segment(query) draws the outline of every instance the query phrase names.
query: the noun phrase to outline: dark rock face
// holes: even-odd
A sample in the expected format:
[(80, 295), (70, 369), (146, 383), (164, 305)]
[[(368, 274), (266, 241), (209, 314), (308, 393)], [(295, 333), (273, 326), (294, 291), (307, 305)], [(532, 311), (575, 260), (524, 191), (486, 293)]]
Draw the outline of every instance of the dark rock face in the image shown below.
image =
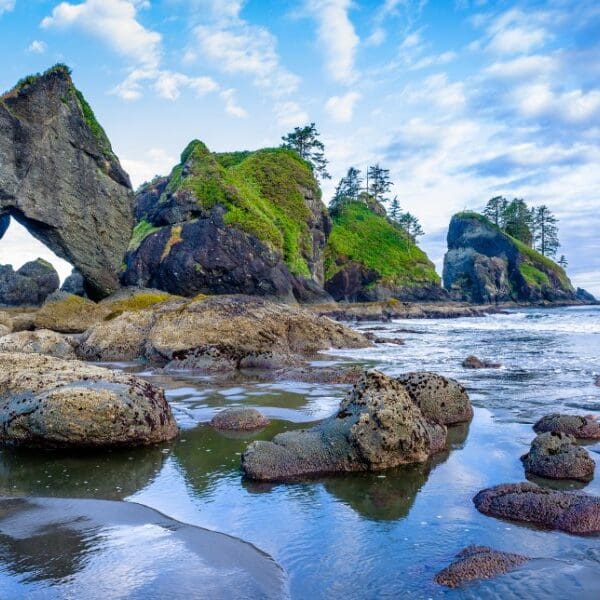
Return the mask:
[(470, 355), (463, 361), (462, 366), (468, 369), (479, 369), (500, 368), (502, 365), (499, 363), (495, 363), (480, 359), (472, 355)]
[(456, 381), (431, 372), (413, 372), (401, 375), (397, 379), (405, 388), (413, 401), (419, 408), (427, 419), (443, 425), (451, 425), (470, 421), (473, 416), (473, 411), (468, 394), (462, 385)]
[(91, 293), (96, 296), (104, 296), (119, 287), (118, 274), (129, 240), (133, 223), (133, 196), (129, 180), (112, 151), (109, 142), (86, 102), (74, 86), (66, 68), (55, 67), (44, 74), (14, 89), (0, 97), (0, 218), (0, 238), (6, 228), (7, 215), (12, 216), (55, 253), (71, 263), (81, 272)]
[(489, 579), (508, 572), (524, 564), (531, 559), (522, 555), (497, 551), (485, 546), (472, 546), (467, 547), (456, 555), (456, 560), (436, 575), (434, 579), (438, 584), (453, 588), (459, 587), (468, 582), (484, 579)]
[(62, 285), (60, 289), (63, 292), (83, 297), (86, 297), (85, 286), (85, 281), (82, 275), (74, 268), (71, 273), (65, 280)]
[(60, 282), (59, 277), (53, 266), (41, 259), (24, 264), (16, 273), (10, 265), (0, 266), (0, 304), (15, 306), (30, 306), (42, 304), (47, 297), (58, 289)]
[(370, 371), (363, 376), (341, 404), (337, 414), (311, 429), (292, 431), (279, 434), (270, 442), (262, 441), (253, 442), (242, 455), (242, 469), (249, 478), (262, 481), (288, 481), (321, 474), (354, 471), (377, 471), (404, 464), (423, 463), (433, 454), (445, 446), (446, 436), (445, 427), (429, 422), (408, 395), (404, 387), (398, 382), (377, 371)]
[(545, 416), (535, 423), (533, 428), (536, 433), (552, 432), (568, 434), (578, 439), (600, 439), (600, 424), (594, 416), (589, 415), (585, 416), (580, 416), (554, 413)]
[(576, 295), (577, 299), (584, 303), (589, 304), (596, 304), (598, 301), (595, 296), (586, 290), (578, 287), (576, 290)]
[(546, 432), (540, 434), (533, 440), (530, 451), (522, 457), (526, 473), (553, 479), (570, 479), (588, 482), (592, 480), (594, 473), (595, 463), (586, 449), (578, 445), (574, 437), (563, 433)]
[(576, 293), (562, 268), (534, 251), (526, 248), (504, 233), (485, 218), (475, 213), (461, 213), (452, 218), (447, 238), (448, 251), (445, 257), (443, 277), (444, 285), (454, 300), (482, 303), (495, 303), (512, 301), (531, 303), (556, 302), (579, 302)]
[(473, 500), (477, 509), (484, 514), (500, 518), (532, 523), (574, 534), (589, 534), (600, 533), (600, 498), (583, 493), (548, 490), (532, 483), (519, 483), (515, 484), (504, 484), (483, 490), (476, 495)]
[(227, 431), (247, 431), (259, 429), (266, 427), (270, 422), (265, 416), (255, 409), (247, 408), (231, 408), (221, 411), (212, 418), (211, 424), (215, 429)]

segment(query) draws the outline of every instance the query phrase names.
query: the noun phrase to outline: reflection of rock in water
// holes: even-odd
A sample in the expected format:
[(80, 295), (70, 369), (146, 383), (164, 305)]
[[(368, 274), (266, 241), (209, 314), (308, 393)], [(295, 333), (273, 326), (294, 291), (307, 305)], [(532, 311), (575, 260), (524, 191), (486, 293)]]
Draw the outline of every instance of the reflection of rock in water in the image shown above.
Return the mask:
[(251, 545), (232, 537), (175, 521), (149, 508), (133, 503), (92, 500), (71, 500), (52, 498), (14, 499), (0, 498), (0, 588), (11, 597), (25, 597), (34, 591), (41, 597), (105, 598), (117, 589), (128, 599), (168, 598), (286, 598), (287, 588), (284, 572), (271, 558)]
[(162, 453), (160, 447), (154, 446), (140, 449), (117, 449), (110, 451), (97, 452), (40, 450), (35, 451), (7, 448), (0, 450), (0, 494), (87, 497), (114, 499), (121, 499), (133, 494), (145, 487), (154, 479), (162, 467), (166, 455)]

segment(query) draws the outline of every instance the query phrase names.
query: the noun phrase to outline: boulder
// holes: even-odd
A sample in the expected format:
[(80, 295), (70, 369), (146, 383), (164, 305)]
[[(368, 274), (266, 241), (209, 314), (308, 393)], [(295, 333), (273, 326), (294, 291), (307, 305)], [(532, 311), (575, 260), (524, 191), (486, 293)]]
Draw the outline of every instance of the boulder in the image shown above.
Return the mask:
[(504, 484), (483, 490), (476, 495), (473, 500), (476, 507), (482, 513), (490, 516), (535, 524), (551, 529), (561, 530), (573, 534), (600, 534), (600, 498), (580, 492), (570, 492), (545, 489), (532, 483), (517, 483), (515, 484)]
[(464, 549), (456, 555), (456, 560), (437, 574), (434, 579), (438, 584), (453, 588), (459, 587), (469, 582), (484, 579), (489, 579), (508, 572), (515, 569), (529, 561), (528, 557), (522, 555), (498, 551), (485, 546), (477, 546), (471, 545)]
[(593, 415), (580, 416), (556, 413), (552, 413), (543, 417), (534, 424), (533, 428), (536, 433), (552, 432), (568, 434), (578, 439), (600, 439), (600, 424)]
[(63, 292), (83, 297), (87, 297), (85, 289), (85, 282), (84, 278), (81, 274), (77, 269), (73, 269), (71, 273), (65, 280), (62, 285), (60, 289)]
[(147, 445), (171, 439), (177, 435), (178, 429), (162, 390), (139, 378), (76, 361), (67, 361), (36, 354), (0, 353), (0, 443), (24, 447), (98, 447)]
[(412, 400), (420, 409), (426, 418), (434, 422), (446, 425), (451, 425), (470, 421), (473, 416), (473, 411), (468, 394), (463, 386), (455, 380), (430, 372), (412, 372), (401, 375), (397, 379), (406, 389)]
[(250, 408), (231, 408), (220, 411), (211, 419), (211, 424), (215, 429), (229, 431), (244, 431), (261, 429), (269, 425), (270, 421), (262, 414), (258, 410)]
[(271, 442), (257, 441), (250, 444), (242, 456), (242, 469), (249, 479), (264, 481), (287, 481), (329, 473), (355, 471), (377, 471), (405, 464), (423, 463), (436, 451), (440, 449), (442, 434), (445, 442), (445, 428), (428, 422), (416, 405), (412, 402), (405, 389), (399, 382), (377, 371), (370, 371), (364, 375), (343, 400), (337, 413), (311, 429), (297, 430), (278, 434)]
[(597, 304), (598, 302), (595, 296), (586, 290), (582, 288), (578, 287), (576, 290), (576, 298), (581, 302), (585, 304)]
[(34, 324), (37, 329), (47, 329), (62, 333), (82, 333), (103, 317), (102, 312), (99, 305), (88, 299), (60, 291), (51, 295), (36, 314)]
[(443, 282), (453, 300), (481, 303), (520, 302), (525, 303), (579, 303), (576, 292), (562, 267), (504, 232), (481, 214), (466, 211), (452, 217), (447, 237), (448, 251), (444, 259)]
[(52, 293), (57, 290), (60, 283), (58, 275), (52, 265), (40, 258), (34, 261), (28, 262), (15, 272), (10, 265), (0, 266), (0, 304), (15, 306), (33, 306), (41, 304)]
[(571, 479), (587, 482), (592, 480), (594, 473), (595, 463), (586, 449), (578, 445), (575, 438), (563, 433), (547, 432), (540, 434), (533, 440), (530, 451), (522, 457), (526, 473), (553, 479)]
[(473, 355), (470, 355), (463, 361), (462, 366), (468, 369), (481, 369), (500, 368), (502, 365), (499, 363), (490, 362), (485, 360), (482, 360)]
[(43, 354), (57, 358), (68, 359), (75, 359), (76, 357), (74, 348), (78, 345), (74, 338), (67, 336), (48, 330), (38, 330), (36, 331), (24, 331), (11, 333), (3, 337), (0, 337), (0, 352), (4, 353), (9, 352), (30, 353)]
[(69, 262), (82, 273), (90, 292), (95, 296), (105, 296), (119, 287), (118, 275), (133, 227), (133, 195), (129, 179), (112, 150), (109, 140), (83, 96), (73, 85), (68, 67), (57, 65), (41, 75), (26, 77), (11, 90), (0, 97), (0, 154), (3, 158), (0, 168), (0, 215), (11, 215), (56, 254)]
[(291, 301), (310, 302), (331, 299), (322, 288), (324, 281), (322, 253), (330, 227), (329, 217), (310, 166), (295, 153), (283, 148), (224, 154), (211, 153), (201, 141), (195, 140), (182, 152), (181, 160), (168, 178), (158, 178), (141, 188), (136, 200), (136, 215), (138, 220), (125, 261), (126, 268), (121, 281), (126, 285), (153, 287), (184, 296), (194, 296), (198, 294), (247, 294), (274, 297)]
[(362, 335), (338, 323), (295, 306), (273, 303), (257, 297), (241, 296), (220, 296), (167, 302), (134, 313), (127, 311), (114, 318), (97, 323), (87, 331), (78, 350), (81, 357), (93, 360), (129, 360), (144, 358), (172, 369), (187, 369), (203, 371), (225, 371), (249, 368), (277, 368), (286, 365), (302, 365), (307, 357), (315, 356), (317, 352), (331, 348), (366, 347), (370, 344)]

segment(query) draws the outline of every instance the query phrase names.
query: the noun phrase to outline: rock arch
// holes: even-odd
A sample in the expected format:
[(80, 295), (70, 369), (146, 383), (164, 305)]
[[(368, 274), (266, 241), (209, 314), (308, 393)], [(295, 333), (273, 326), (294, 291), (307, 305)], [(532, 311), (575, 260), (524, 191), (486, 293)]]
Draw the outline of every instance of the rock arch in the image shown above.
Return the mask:
[(0, 238), (5, 234), (11, 216), (57, 255), (66, 260), (82, 273), (90, 296), (100, 298), (119, 288), (119, 273), (130, 238), (133, 225), (133, 194), (129, 179), (112, 150), (107, 137), (81, 93), (74, 86), (67, 67), (59, 65), (40, 75), (26, 78), (0, 97)]

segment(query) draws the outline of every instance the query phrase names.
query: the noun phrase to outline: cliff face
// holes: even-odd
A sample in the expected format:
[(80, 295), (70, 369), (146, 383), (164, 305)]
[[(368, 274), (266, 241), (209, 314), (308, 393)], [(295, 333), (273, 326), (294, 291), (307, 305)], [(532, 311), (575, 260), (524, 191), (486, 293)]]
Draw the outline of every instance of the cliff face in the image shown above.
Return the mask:
[(83, 275), (90, 293), (97, 297), (105, 296), (119, 287), (118, 274), (133, 226), (133, 196), (129, 180), (112, 151), (109, 141), (86, 101), (74, 85), (66, 67), (56, 66), (40, 76), (28, 77), (17, 84), (14, 89), (0, 96), (0, 237), (4, 234), (10, 217), (15, 218), (50, 249), (76, 267)]
[(306, 302), (324, 299), (323, 251), (331, 225), (327, 212), (320, 198), (320, 190), (308, 164), (288, 149), (276, 149), (220, 154), (211, 153), (202, 142), (194, 141), (183, 152), (181, 160), (168, 177), (160, 178), (140, 190), (136, 202), (136, 225), (126, 258), (126, 269), (122, 277), (123, 284), (153, 287), (181, 295), (239, 293), (269, 296)]
[(333, 226), (325, 254), (325, 288), (337, 301), (373, 301), (391, 298), (407, 301), (433, 301), (447, 299), (447, 295), (440, 285), (440, 279), (427, 255), (395, 224), (388, 219), (382, 206), (376, 204), (369, 206), (363, 202), (349, 202), (340, 207), (333, 217)]
[(448, 234), (448, 251), (445, 257), (443, 275), (444, 285), (453, 299), (477, 303), (493, 303), (510, 301), (530, 303), (555, 302), (570, 302), (578, 300), (576, 292), (564, 270), (551, 260), (503, 232), (486, 218), (478, 213), (459, 213), (452, 218)]

